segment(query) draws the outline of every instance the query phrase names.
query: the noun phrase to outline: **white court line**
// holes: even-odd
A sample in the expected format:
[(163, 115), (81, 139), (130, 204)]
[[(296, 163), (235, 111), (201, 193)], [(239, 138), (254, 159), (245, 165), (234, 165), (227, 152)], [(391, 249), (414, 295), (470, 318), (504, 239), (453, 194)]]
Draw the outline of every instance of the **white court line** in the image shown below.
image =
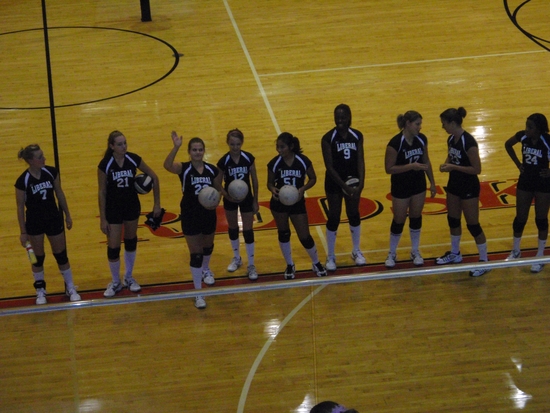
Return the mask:
[(335, 68), (314, 69), (310, 70), (272, 73), (258, 75), (261, 77), (269, 77), (293, 75), (339, 71), (343, 71), (363, 69), (386, 67), (392, 67), (408, 65), (413, 65), (431, 63), (435, 63), (465, 60), (480, 59), (496, 57), (511, 56), (540, 53), (549, 53), (545, 50), (532, 50), (534, 51), (519, 52), (499, 53), (495, 54), (477, 55), (458, 57), (448, 58), (432, 59), (413, 61), (396, 62), (366, 65), (350, 66)]

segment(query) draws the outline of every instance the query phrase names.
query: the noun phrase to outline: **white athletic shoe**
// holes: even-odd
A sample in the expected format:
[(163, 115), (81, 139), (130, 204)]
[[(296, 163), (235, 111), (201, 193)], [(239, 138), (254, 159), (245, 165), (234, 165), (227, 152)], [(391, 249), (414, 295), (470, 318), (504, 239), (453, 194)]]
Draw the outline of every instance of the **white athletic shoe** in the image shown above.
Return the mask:
[(38, 305), (42, 305), (47, 303), (46, 292), (47, 291), (43, 288), (39, 288), (37, 289), (36, 290), (36, 304)]
[(78, 301), (82, 300), (81, 299), (81, 296), (77, 293), (76, 288), (77, 287), (74, 287), (66, 291), (65, 294), (68, 296), (71, 302)]
[(198, 296), (196, 297), (195, 298), (195, 307), (198, 309), (202, 309), (206, 308), (206, 303), (203, 297), (202, 296)]
[[(476, 269), (474, 270), (469, 272), (469, 275), (472, 277), (478, 277), (490, 272), (490, 269)], [(482, 262), (488, 262), (486, 261), (479, 261)]]
[(228, 264), (227, 271), (230, 272), (234, 272), (239, 268), (242, 266), (242, 259), (241, 257), (237, 258), (234, 257), (229, 265)]
[(387, 268), (391, 268), (395, 267), (396, 263), (395, 261), (396, 259), (396, 255), (391, 253), (388, 253), (388, 255), (385, 261), (385, 265)]
[(327, 273), (325, 267), (319, 262), (317, 263), (312, 265), (312, 268), (314, 272), (318, 277), (322, 277), (327, 275)]
[(258, 276), (258, 274), (254, 265), (249, 265), (247, 268), (247, 275), (250, 280), (257, 280)]
[(357, 250), (356, 251), (352, 251), (351, 256), (357, 266), (361, 266), (366, 265), (366, 260), (361, 251)]
[(541, 272), (544, 267), (544, 264), (533, 264), (530, 269), (530, 272), (533, 273), (537, 273)]
[(208, 268), (208, 269), (202, 271), (202, 275), (204, 283), (207, 285), (211, 286), (215, 284), (215, 280), (213, 272)]
[(295, 277), (295, 265), (293, 264), (291, 265), (287, 265), (286, 269), (284, 273), (284, 278), (285, 280), (294, 279)]
[(116, 283), (116, 284), (111, 282), (108, 286), (104, 293), (104, 297), (105, 297), (109, 298), (114, 296), (123, 289), (123, 287), (122, 283)]
[(336, 271), (337, 267), (334, 257), (327, 257), (325, 264), (325, 266), (326, 270), (331, 271)]
[(137, 281), (133, 278), (125, 278), (123, 284), (123, 286), (127, 288), (132, 292), (137, 292), (141, 291), (141, 287)]
[(452, 263), (458, 263), (462, 262), (462, 256), (459, 251), (457, 254), (450, 252), (452, 251), (447, 251), (443, 256), (436, 258), (435, 262), (439, 265), (451, 264)]
[(421, 266), (424, 264), (424, 260), (419, 251), (411, 251), (411, 260), (412, 260), (414, 265), (417, 266)]
[(509, 261), (513, 260), (518, 259), (521, 257), (521, 251), (513, 250), (512, 250), (509, 255), (505, 260), (505, 261)]

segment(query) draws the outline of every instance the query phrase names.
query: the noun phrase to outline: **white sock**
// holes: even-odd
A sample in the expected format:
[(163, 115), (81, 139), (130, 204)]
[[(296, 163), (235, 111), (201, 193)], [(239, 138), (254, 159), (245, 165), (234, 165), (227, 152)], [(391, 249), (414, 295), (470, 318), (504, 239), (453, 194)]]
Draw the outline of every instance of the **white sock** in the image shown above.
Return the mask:
[(291, 246), (290, 242), (279, 242), (279, 245), (284, 258), (288, 266), (289, 265), (293, 265), (292, 255), (291, 250)]
[(114, 284), (119, 284), (120, 282), (120, 260), (118, 260), (114, 262), (110, 261), (109, 262), (110, 271), (112, 276), (112, 280)]
[(249, 244), (245, 244), (248, 260), (248, 265), (254, 265), (255, 244), (256, 243), (251, 243)]
[(132, 278), (133, 270), (135, 262), (137, 249), (133, 251), (125, 251), (124, 253), (125, 267), (125, 279), (129, 279)]
[(350, 229), (352, 241), (353, 249), (353, 251), (360, 251), (360, 245), (361, 229), (361, 225), (360, 225), (353, 227), (350, 225), (349, 227)]
[(458, 254), (460, 251), (460, 247), (461, 235), (451, 235), (451, 253)]
[(240, 254), (239, 249), (240, 245), (239, 238), (235, 239), (237, 240), (230, 240), (230, 242), (233, 252), (235, 258), (238, 259), (240, 258)]
[(519, 237), (513, 237), (513, 251), (520, 251), (520, 247), (521, 239), (523, 238)]
[(317, 249), (315, 245), (311, 248), (307, 249), (306, 250), (313, 264), (315, 264), (319, 262)]
[(62, 271), (60, 271), (63, 277), (66, 287), (66, 288), (68, 291), (74, 288), (74, 284), (73, 279), (71, 267), (67, 269)]
[(335, 245), (337, 233), (336, 231), (331, 231), (327, 229), (326, 230), (327, 250), (328, 257), (335, 257)]
[(206, 270), (209, 269), (209, 265), (211, 258), (212, 255), (203, 255), (202, 270)]
[(394, 255), (396, 255), (396, 250), (400, 240), (402, 234), (396, 234), (390, 233), (390, 253)]
[(484, 244), (477, 244), (477, 246), (479, 253), (480, 261), (488, 261), (487, 247), (487, 243), (482, 243)]
[(417, 252), (419, 251), (419, 247), (421, 230), (419, 229), (410, 229), (411, 249), (412, 251)]
[(539, 238), (538, 243), (538, 248), (536, 256), (544, 256), (544, 251), (546, 244), (546, 240), (540, 240)]
[(191, 271), (194, 287), (196, 289), (201, 289), (202, 287), (202, 268), (191, 267)]

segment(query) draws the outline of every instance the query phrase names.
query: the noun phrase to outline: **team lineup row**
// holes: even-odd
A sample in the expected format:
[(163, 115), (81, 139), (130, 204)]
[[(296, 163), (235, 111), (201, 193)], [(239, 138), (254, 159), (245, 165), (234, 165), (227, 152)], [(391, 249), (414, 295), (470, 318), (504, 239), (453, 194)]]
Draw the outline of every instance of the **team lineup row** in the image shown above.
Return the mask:
[[(303, 152), (298, 138), (287, 132), (280, 133), (276, 142), (277, 155), (268, 164), (267, 187), (271, 193), (270, 209), (277, 226), (279, 246), (286, 263), (284, 279), (294, 279), (295, 271), (290, 241), (292, 224), (301, 243), (311, 259), (312, 269), (316, 275), (323, 276), (337, 268), (335, 249), (337, 233), (344, 203), (351, 233), (352, 257), (356, 265), (365, 265), (366, 261), (360, 249), (361, 220), (359, 212), (359, 203), (365, 180), (365, 166), (362, 132), (351, 127), (352, 113), (348, 105), (340, 104), (334, 110), (334, 127), (322, 136), (321, 145), (325, 168), (324, 186), (328, 208), (326, 227), (327, 257), (324, 265), (320, 262), (315, 243), (310, 233), (304, 193), (316, 184), (317, 178), (312, 162)], [(258, 211), (258, 181), (254, 155), (242, 149), (245, 136), (239, 129), (228, 131), (226, 140), (229, 150), (215, 165), (204, 161), (205, 142), (196, 136), (187, 142), (188, 162), (175, 161), (184, 139), (175, 132), (171, 133), (172, 147), (163, 164), (166, 170), (179, 176), (183, 195), (180, 202), (182, 230), (189, 250), (189, 264), (195, 290), (216, 283), (210, 268), (216, 225), (216, 211), (201, 198), (212, 187), (222, 196), (233, 257), (226, 270), (233, 272), (244, 264), (239, 249), (239, 211), (242, 222), (242, 233), (245, 243), (248, 279), (254, 280), (258, 277), (254, 260), (255, 246), (253, 226), (254, 216)], [(138, 169), (150, 178), (154, 200), (153, 209), (146, 222), (154, 228), (160, 225), (164, 211), (160, 203), (160, 186), (158, 177), (139, 155), (128, 151), (126, 138), (120, 131), (113, 131), (108, 138), (107, 149), (98, 166), (98, 196), (101, 231), (107, 236), (107, 257), (112, 279), (104, 293), (104, 297), (112, 297), (124, 288), (137, 293), (142, 288), (133, 277), (137, 246), (137, 230), (141, 207), (135, 184)], [(44, 273), (44, 239), (47, 235), (71, 302), (82, 299), (76, 290), (66, 250), (64, 228), (71, 229), (72, 220), (56, 169), (46, 165), (43, 152), (38, 145), (29, 145), (17, 154), (29, 165), (15, 183), (17, 208), (21, 244), (34, 251), (32, 270), (38, 305), (47, 303)], [(412, 110), (397, 117), (398, 132), (387, 144), (385, 156), (385, 171), (390, 174), (393, 217), (390, 228), (389, 252), (385, 264), (389, 269), (396, 265), (396, 251), (408, 216), (411, 241), (410, 258), (417, 267), (425, 263), (419, 249), (423, 210), (427, 189), (433, 198), (437, 192), (428, 151), (428, 138), (421, 133), (422, 115)], [(449, 135), (447, 140), (448, 156), (438, 170), (449, 173), (446, 203), (451, 242), (451, 249), (435, 261), (441, 265), (461, 262), (460, 243), (462, 233), (461, 218), (465, 219), (467, 229), (475, 239), (480, 261), (488, 261), (486, 237), (479, 222), (479, 204), (481, 163), (476, 139), (461, 127), (467, 111), (460, 107), (445, 110), (440, 116), (442, 126)], [(534, 199), (538, 240), (537, 256), (543, 256), (548, 232), (548, 212), (550, 205), (550, 140), (547, 118), (536, 112), (527, 118), (525, 127), (505, 142), (506, 151), (520, 171), (516, 197), (516, 216), (513, 222), (513, 247), (508, 259), (519, 258), (521, 237)], [(227, 190), (233, 181), (245, 182), (247, 190), (243, 199), (234, 199)], [(297, 198), (287, 202), (280, 190), (290, 186), (297, 189)], [(207, 307), (204, 297), (197, 294), (194, 305), (200, 309)], [(124, 240), (124, 276), (121, 277), (121, 248)], [(475, 277), (485, 274), (487, 269), (477, 269), (469, 273)], [(518, 158), (513, 145), (520, 143), (522, 159)], [(531, 266), (532, 273), (542, 271), (542, 263)]]

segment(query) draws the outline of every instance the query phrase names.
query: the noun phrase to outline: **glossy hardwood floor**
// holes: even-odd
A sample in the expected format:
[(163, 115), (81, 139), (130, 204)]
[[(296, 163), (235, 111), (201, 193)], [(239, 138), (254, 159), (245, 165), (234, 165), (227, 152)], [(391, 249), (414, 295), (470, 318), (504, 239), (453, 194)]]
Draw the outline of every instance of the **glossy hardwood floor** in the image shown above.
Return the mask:
[[(32, 279), (23, 249), (19, 246), (13, 183), (26, 166), (15, 157), (19, 148), (38, 141), (53, 165), (52, 113), (55, 119), (61, 176), (75, 225), (67, 234), (69, 257), (83, 298), (96, 301), (109, 281), (104, 241), (98, 223), (96, 169), (112, 129), (124, 131), (131, 151), (139, 153), (161, 178), (162, 205), (170, 212), (164, 226), (157, 233), (141, 227), (135, 275), (148, 293), (168, 292), (189, 284), (188, 253), (177, 220), (180, 195), (177, 179), (164, 171), (161, 164), (171, 147), (170, 132), (175, 129), (185, 137), (200, 136), (206, 140), (208, 160), (215, 163), (226, 150), (225, 133), (236, 126), (245, 133), (245, 149), (255, 154), (261, 184), (262, 222), (256, 222), (256, 258), (261, 282), (268, 288), (284, 268), (268, 206), (265, 165), (275, 154), (274, 139), (284, 129), (300, 137), (306, 155), (314, 161), (319, 181), (307, 194), (313, 235), (322, 258), (325, 254), (321, 136), (333, 126), (332, 110), (341, 101), (352, 106), (354, 126), (365, 134), (367, 162), (362, 247), (370, 264), (364, 271), (378, 271), (387, 253), (390, 218), (389, 179), (382, 166), (386, 143), (397, 132), (395, 116), (412, 108), (424, 115), (423, 131), (430, 139), (430, 156), (435, 167), (445, 159), (445, 136), (437, 116), (448, 107), (464, 106), (469, 112), (464, 125), (478, 140), (483, 164), (480, 218), (493, 259), (501, 259), (510, 248), (517, 170), (502, 148), (506, 139), (524, 127), (526, 117), (535, 111), (549, 114), (548, 30), (545, 17), (550, 11), (546, 2), (492, 1), (437, 2), (369, 1), (153, 1), (152, 22), (140, 22), (139, 2), (134, 0), (83, 2), (45, 0), (55, 110), (50, 112), (41, 2), (35, 0), (1, 1), (0, 62), (0, 157), (4, 170), (1, 176), (0, 309), (32, 302)], [(330, 397), (363, 412), (545, 411), (548, 404), (547, 270), (533, 277), (524, 267), (495, 270), (481, 279), (470, 279), (465, 272), (327, 286), (251, 292), (208, 297), (208, 309), (199, 313), (188, 299), (81, 308), (0, 317), (3, 341), (0, 353), (0, 412), (60, 411), (75, 412), (166, 412), (214, 410), (222, 412), (306, 412), (316, 402)], [(448, 246), (444, 188), (447, 176), (437, 171), (438, 196), (426, 204), (421, 249), (429, 266)], [(212, 268), (223, 286), (242, 283), (246, 272), (226, 273), (231, 251), (221, 214)], [(348, 224), (342, 223), (337, 243), (339, 274), (352, 273)], [(63, 284), (50, 253), (46, 259), (46, 277), (52, 301), (62, 301)], [(293, 233), (293, 253), (299, 270), (308, 270), (310, 261)], [(522, 245), (527, 256), (536, 245), (536, 230), (531, 217)], [(476, 246), (465, 231), (461, 252), (475, 261)], [(410, 245), (406, 229), (397, 258), (407, 261)], [(144, 213), (152, 207), (152, 195), (141, 198)]]

